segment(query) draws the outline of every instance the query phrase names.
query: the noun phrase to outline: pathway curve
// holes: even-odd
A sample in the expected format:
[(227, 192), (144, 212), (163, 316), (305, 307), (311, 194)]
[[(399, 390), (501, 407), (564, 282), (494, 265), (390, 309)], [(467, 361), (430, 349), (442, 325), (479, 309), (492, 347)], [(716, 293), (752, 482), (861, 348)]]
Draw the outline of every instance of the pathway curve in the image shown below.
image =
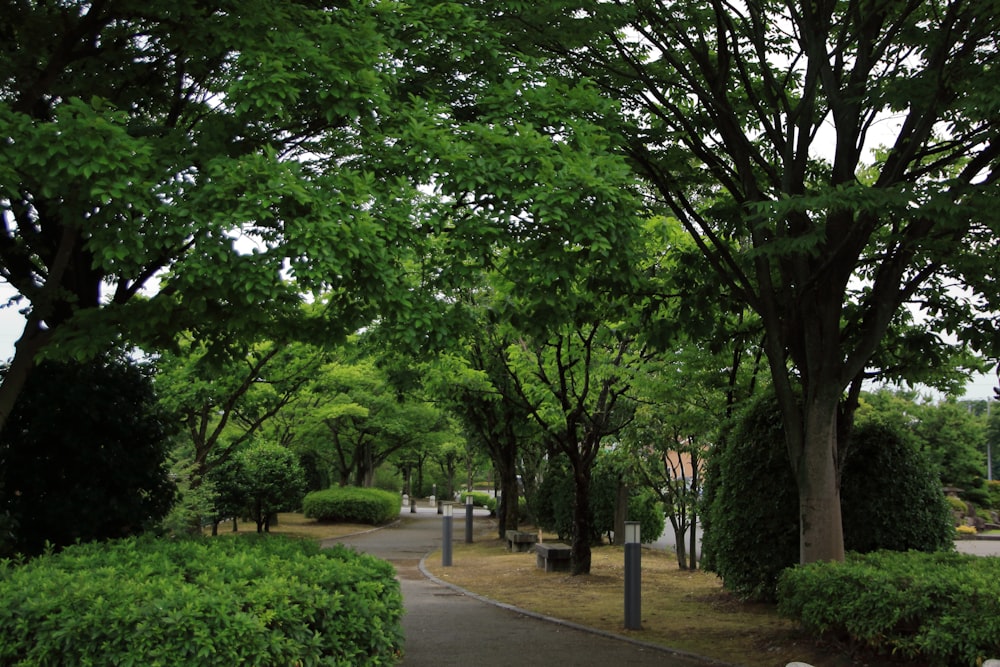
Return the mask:
[[(723, 664), (691, 655), (583, 630), (553, 619), (546, 619), (488, 603), (423, 575), (418, 565), (425, 554), (441, 547), (442, 519), (433, 509), (401, 514), (399, 522), (388, 527), (356, 535), (324, 541), (323, 546), (342, 543), (391, 562), (396, 566), (404, 598), (403, 628), (406, 639), (402, 667), (528, 667), (548, 665), (589, 666), (624, 665), (630, 667), (703, 667)], [(455, 540), (464, 540), (464, 515), (454, 523)]]

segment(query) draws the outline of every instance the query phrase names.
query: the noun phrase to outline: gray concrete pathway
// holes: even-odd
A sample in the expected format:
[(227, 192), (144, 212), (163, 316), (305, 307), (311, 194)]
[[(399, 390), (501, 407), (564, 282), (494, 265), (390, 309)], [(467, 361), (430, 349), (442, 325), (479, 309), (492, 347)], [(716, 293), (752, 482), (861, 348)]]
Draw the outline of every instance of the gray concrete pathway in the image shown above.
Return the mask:
[[(722, 663), (581, 629), (559, 621), (525, 613), (486, 602), (424, 575), (419, 566), (421, 559), (429, 552), (441, 547), (443, 518), (428, 508), (415, 513), (402, 512), (399, 524), (349, 537), (325, 541), (324, 545), (342, 543), (391, 562), (396, 566), (404, 598), (403, 628), (406, 640), (402, 667), (530, 667), (543, 665), (657, 667), (703, 667)], [(463, 516), (454, 518), (453, 539), (464, 540), (464, 509)]]

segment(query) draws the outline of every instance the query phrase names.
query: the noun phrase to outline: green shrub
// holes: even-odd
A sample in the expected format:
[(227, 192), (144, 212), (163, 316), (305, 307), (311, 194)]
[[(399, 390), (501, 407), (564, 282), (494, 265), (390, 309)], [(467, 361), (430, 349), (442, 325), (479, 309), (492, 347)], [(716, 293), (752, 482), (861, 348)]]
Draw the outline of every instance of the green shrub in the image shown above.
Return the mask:
[[(777, 580), (783, 570), (799, 561), (798, 495), (795, 477), (789, 463), (782, 424), (773, 394), (765, 394), (752, 403), (742, 415), (727, 429), (706, 472), (706, 507), (703, 538), (703, 567), (719, 574), (726, 589), (748, 599), (773, 600)], [(931, 551), (951, 548), (954, 532), (949, 509), (938, 482), (922, 454), (897, 429), (872, 419), (856, 424), (842, 472), (841, 504), (846, 550), (865, 552), (881, 549)]]
[(1000, 510), (1000, 481), (996, 480), (991, 480), (987, 482), (987, 490), (989, 498), (989, 504), (988, 506), (994, 509)]
[(807, 630), (817, 635), (831, 635), (885, 654), (895, 654), (934, 666), (980, 665), (983, 659), (1000, 656), (1000, 560), (947, 552), (927, 553), (886, 551), (863, 555), (851, 554), (845, 563), (818, 563), (789, 569), (782, 575), (777, 588), (779, 613), (800, 622)]
[(320, 550), (314, 542), (269, 536), (264, 539), (163, 540), (137, 539), (73, 546), (57, 554), (41, 556), (20, 566), (0, 561), (0, 664), (13, 666), (142, 665), (336, 665), (340, 666), (392, 664), (401, 646), (402, 595), (391, 564), (341, 548)]
[(398, 517), (402, 500), (398, 494), (378, 489), (353, 487), (334, 487), (329, 489), (308, 493), (303, 501), (303, 512), (306, 517), (324, 521), (371, 524), (376, 525), (385, 523)]
[(472, 491), (474, 492), (462, 492), (460, 495), (460, 502), (464, 504), (468, 496), (472, 496), (474, 505), (483, 507), (489, 510), (491, 514), (495, 514), (497, 505), (497, 501), (495, 497), (486, 492)]
[(5, 527), (0, 539), (0, 556), (16, 553), (31, 555), (42, 553), (48, 544), (60, 547), (84, 541), (126, 537), (152, 528), (171, 510), (177, 489), (170, 477), (167, 456), (173, 420), (160, 408), (148, 367), (113, 356), (104, 356), (85, 363), (45, 361), (30, 376), (7, 421), (0, 438), (0, 521)]
[(914, 550), (927, 552), (952, 549), (954, 539), (954, 523), (949, 506), (928, 458), (896, 428), (872, 419), (857, 423), (850, 441), (847, 459), (842, 466), (842, 513), (846, 549), (863, 553), (878, 550), (908, 551)]
[(950, 496), (946, 496), (946, 501), (951, 509), (960, 512), (964, 516), (968, 510), (966, 502), (956, 496)]
[(706, 500), (702, 546), (703, 552), (702, 567), (720, 575), (726, 589), (748, 599), (772, 600), (776, 583), (781, 571), (797, 562), (799, 555), (798, 498), (795, 479), (788, 460), (780, 418), (773, 395), (769, 394), (753, 402), (741, 416), (725, 428), (706, 471), (705, 484)]

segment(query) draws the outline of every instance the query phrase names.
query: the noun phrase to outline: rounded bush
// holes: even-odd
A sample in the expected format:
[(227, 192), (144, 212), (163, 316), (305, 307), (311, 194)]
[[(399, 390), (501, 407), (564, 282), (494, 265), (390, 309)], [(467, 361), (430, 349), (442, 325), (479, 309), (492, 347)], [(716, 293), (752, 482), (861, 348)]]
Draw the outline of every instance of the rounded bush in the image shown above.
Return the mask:
[(851, 438), (847, 456), (842, 468), (842, 514), (846, 549), (862, 553), (880, 550), (933, 552), (952, 548), (954, 537), (953, 522), (949, 503), (927, 458), (897, 429), (875, 419), (858, 423)]
[(303, 512), (306, 517), (322, 521), (371, 524), (376, 525), (385, 523), (398, 517), (401, 505), (401, 498), (397, 494), (377, 489), (353, 487), (334, 487), (329, 489), (308, 493), (303, 500)]
[(717, 444), (711, 462), (706, 471), (706, 511), (702, 541), (702, 567), (718, 573), (726, 589), (748, 599), (773, 600), (775, 586), (781, 571), (799, 561), (798, 500), (796, 482), (788, 458), (779, 414), (775, 407), (773, 394), (754, 400), (728, 428)]
[(401, 648), (402, 595), (391, 564), (344, 548), (321, 550), (315, 542), (270, 536), (263, 539), (232, 538), (169, 540), (133, 539), (73, 546), (57, 554), (42, 556), (19, 566), (0, 563), (0, 665), (194, 665), (228, 667), (232, 665), (392, 665)]

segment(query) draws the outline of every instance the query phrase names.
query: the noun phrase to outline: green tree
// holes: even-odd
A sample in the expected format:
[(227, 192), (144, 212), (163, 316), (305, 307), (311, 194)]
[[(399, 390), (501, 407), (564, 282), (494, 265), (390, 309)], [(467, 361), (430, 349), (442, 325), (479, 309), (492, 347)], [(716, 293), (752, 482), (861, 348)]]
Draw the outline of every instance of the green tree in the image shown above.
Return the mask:
[(331, 471), (339, 485), (371, 486), (376, 468), (396, 457), (406, 458), (404, 452), (422, 450), (429, 454), (445, 443), (454, 441), (460, 436), (441, 410), (415, 392), (399, 392), (373, 356), (366, 356), (363, 350), (347, 346), (314, 374), (296, 408), (285, 413), (288, 442), (297, 452), (307, 452)]
[(85, 357), (123, 340), (148, 347), (168, 343), (175, 332), (190, 331), (223, 345), (239, 333), (307, 332), (300, 307), (303, 293), (313, 293), (324, 307), (314, 316), (327, 338), (349, 333), (367, 319), (366, 306), (402, 289), (397, 260), (415, 246), (414, 188), (400, 173), (375, 175), (387, 147), (391, 112), (411, 108), (412, 90), (394, 102), (393, 38), (404, 20), (420, 21), (418, 8), (396, 13), (395, 3), (217, 2), (124, 0), (86, 3), (6, 3), (0, 67), (0, 276), (14, 288), (27, 320), (0, 392), (1, 427), (39, 354)]
[[(10, 549), (27, 554), (41, 553), (47, 542), (59, 548), (76, 542), (122, 537), (151, 529), (171, 509), (176, 488), (168, 476), (167, 455), (172, 430), (167, 415), (159, 408), (148, 368), (122, 358), (104, 357), (84, 363), (48, 361), (38, 366), (0, 437), (0, 515), (8, 514), (15, 522)], [(6, 541), (0, 536), (0, 550)]]
[[(801, 561), (843, 559), (838, 470), (859, 393), (880, 347), (905, 304), (917, 303), (944, 327), (964, 327), (963, 338), (985, 346), (996, 338), (973, 335), (992, 326), (991, 319), (972, 317), (969, 300), (947, 287), (951, 280), (982, 290), (984, 303), (994, 303), (982, 277), (996, 261), (996, 215), (991, 211), (1000, 178), (996, 106), (995, 36), (1000, 28), (1000, 14), (992, 4), (965, 0), (862, 3), (833, 0), (818, 3), (758, 2), (736, 4), (704, 0), (692, 2), (481, 3), (495, 22), (507, 21), (512, 50), (548, 56), (553, 71), (588, 79), (621, 104), (620, 144), (656, 199), (690, 232), (726, 290), (757, 312), (765, 332), (764, 345), (779, 400), (800, 502)], [(941, 341), (932, 336), (919, 336), (923, 364), (940, 355)]]
[(216, 487), (219, 492), (217, 510), (220, 516), (245, 516), (255, 521), (258, 533), (269, 532), (270, 521), (277, 512), (298, 510), (305, 490), (305, 474), (295, 454), (287, 448), (279, 445), (258, 442), (251, 444), (235, 453), (228, 464), (216, 470)]
[(505, 363), (517, 395), (541, 431), (541, 438), (552, 456), (557, 453), (566, 457), (572, 476), (574, 492), (571, 572), (576, 575), (589, 573), (591, 562), (592, 516), (590, 510), (590, 494), (593, 465), (606, 439), (619, 433), (632, 420), (634, 406), (628, 394), (644, 360), (643, 348), (624, 328), (598, 320), (565, 326), (544, 336), (519, 339), (509, 347)]
[(234, 451), (251, 441), (285, 409), (301, 396), (303, 386), (312, 379), (323, 358), (321, 350), (305, 344), (257, 343), (246, 348), (240, 356), (212, 355), (204, 343), (182, 339), (174, 352), (164, 352), (158, 357), (156, 383), (163, 406), (182, 423), (186, 440), (182, 449), (192, 466), (191, 475), (198, 478), (228, 459)]

